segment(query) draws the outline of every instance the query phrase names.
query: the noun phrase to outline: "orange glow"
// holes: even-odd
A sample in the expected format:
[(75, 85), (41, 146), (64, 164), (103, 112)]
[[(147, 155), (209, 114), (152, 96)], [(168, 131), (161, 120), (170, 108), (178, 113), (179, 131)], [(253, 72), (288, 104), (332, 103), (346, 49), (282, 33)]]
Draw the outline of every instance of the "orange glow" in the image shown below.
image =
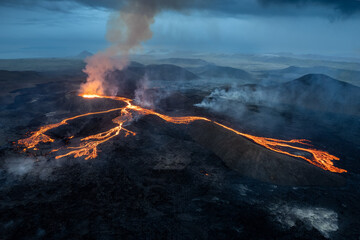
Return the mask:
[[(300, 158), (318, 167), (328, 171), (340, 173), (347, 172), (346, 170), (335, 167), (333, 163), (334, 160), (339, 160), (339, 158), (326, 152), (321, 150), (313, 149), (310, 141), (303, 139), (284, 140), (271, 138), (259, 137), (244, 133), (238, 131), (215, 121), (202, 117), (193, 116), (177, 117), (173, 117), (158, 113), (153, 110), (143, 108), (132, 104), (132, 100), (127, 98), (111, 96), (104, 96), (93, 94), (83, 94), (79, 96), (86, 98), (102, 98), (115, 100), (124, 102), (127, 106), (120, 108), (116, 108), (104, 111), (81, 114), (70, 118), (65, 119), (58, 123), (47, 125), (42, 127), (37, 131), (33, 132), (31, 136), (27, 138), (19, 140), (17, 143), (24, 146), (28, 149), (34, 149), (40, 143), (54, 142), (55, 141), (44, 133), (62, 125), (68, 124), (68, 121), (87, 116), (107, 113), (115, 111), (120, 111), (120, 115), (112, 120), (116, 126), (107, 131), (86, 137), (81, 139), (80, 145), (75, 147), (70, 147), (64, 148), (69, 151), (55, 157), (58, 159), (67, 156), (79, 157), (84, 156), (86, 160), (98, 157), (98, 145), (108, 141), (124, 131), (125, 137), (132, 135), (136, 135), (136, 133), (124, 128), (124, 124), (128, 124), (133, 120), (132, 111), (142, 115), (154, 115), (168, 122), (176, 124), (188, 124), (195, 121), (207, 121), (217, 125), (234, 133), (242, 136), (270, 150), (293, 157)], [(294, 150), (310, 153), (313, 157), (309, 158), (304, 156), (299, 153), (294, 153)], [(55, 149), (50, 152), (60, 151), (60, 149)]]
[[(243, 136), (266, 148), (276, 152), (288, 155), (294, 157), (301, 158), (316, 166), (328, 171), (341, 173), (346, 172), (346, 170), (335, 167), (333, 163), (334, 160), (339, 160), (339, 158), (324, 151), (308, 148), (304, 146), (310, 146), (309, 141), (304, 139), (282, 140), (270, 138), (259, 137), (243, 133), (242, 133), (224, 125), (216, 122), (213, 122), (216, 124), (239, 135)], [(281, 149), (282, 148), (288, 148), (294, 150), (298, 150), (310, 153), (313, 157), (313, 159), (305, 157), (299, 154), (291, 153)], [(303, 147), (298, 147), (291, 144), (303, 145)]]
[(87, 116), (107, 113), (119, 110), (122, 110), (122, 108), (114, 108), (116, 109), (112, 109), (104, 111), (88, 113), (83, 114), (79, 115), (69, 118), (65, 119), (58, 123), (43, 126), (37, 131), (31, 133), (33, 134), (29, 137), (24, 139), (18, 140), (17, 144), (24, 145), (27, 149), (31, 149), (34, 148), (40, 143), (54, 142), (54, 140), (48, 136), (44, 134), (45, 132), (63, 125), (66, 125), (68, 121)]
[(100, 96), (93, 94), (85, 94), (83, 95), (82, 96), (82, 97), (87, 98), (97, 98)]

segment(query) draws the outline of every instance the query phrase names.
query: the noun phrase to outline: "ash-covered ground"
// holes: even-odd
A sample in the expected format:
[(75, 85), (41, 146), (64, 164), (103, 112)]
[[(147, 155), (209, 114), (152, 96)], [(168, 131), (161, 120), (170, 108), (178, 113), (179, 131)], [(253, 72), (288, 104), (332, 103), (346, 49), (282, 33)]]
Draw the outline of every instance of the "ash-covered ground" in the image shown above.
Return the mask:
[[(49, 154), (51, 149), (61, 146), (70, 146), (89, 134), (95, 134), (109, 128), (117, 113), (87, 117), (75, 120), (48, 133), (56, 142), (38, 145), (39, 151), (28, 150), (24, 152), (15, 142), (41, 126), (78, 114), (118, 107), (120, 103), (106, 99), (83, 99), (76, 94), (85, 77), (80, 71), (46, 72), (39, 69), (17, 69), (37, 71), (0, 71), (0, 79), (2, 83), (0, 113), (0, 239), (359, 239), (360, 213), (360, 161), (360, 128), (359, 87), (342, 81), (332, 76), (305, 73), (290, 80), (280, 75), (281, 71), (257, 69), (226, 67), (198, 59), (180, 59), (168, 58), (152, 62), (132, 63), (125, 71), (111, 73), (110, 80), (120, 86), (118, 95), (132, 98), (140, 105), (171, 116), (204, 116), (221, 122), (241, 131), (255, 135), (283, 139), (303, 138), (311, 140), (315, 147), (329, 152), (341, 158), (335, 165), (349, 172), (333, 175), (342, 179), (338, 184), (304, 185), (300, 180), (297, 185), (276, 184), (247, 177), (227, 164), (226, 159), (214, 149), (218, 146), (224, 149), (223, 143), (200, 141), (193, 135), (200, 131), (199, 125), (176, 125), (152, 116), (137, 117), (126, 128), (138, 134), (126, 137), (122, 134), (99, 146), (99, 156), (95, 159), (87, 160), (71, 157), (55, 159), (56, 154)], [(317, 178), (304, 171), (301, 178)], [(200, 133), (211, 138), (217, 131)], [(274, 171), (277, 166), (272, 166), (261, 171)], [(284, 176), (283, 171), (270, 173)], [(281, 79), (275, 83), (271, 76)], [(228, 149), (240, 147), (229, 144)]]

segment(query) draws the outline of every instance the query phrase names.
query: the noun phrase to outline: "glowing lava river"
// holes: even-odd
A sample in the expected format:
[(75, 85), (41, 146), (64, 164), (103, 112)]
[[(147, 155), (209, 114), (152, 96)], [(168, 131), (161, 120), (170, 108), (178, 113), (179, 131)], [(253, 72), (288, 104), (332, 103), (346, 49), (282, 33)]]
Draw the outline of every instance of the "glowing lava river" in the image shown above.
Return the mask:
[[(283, 140), (271, 138), (259, 137), (243, 133), (226, 126), (217, 122), (204, 117), (191, 116), (179, 117), (173, 117), (161, 114), (152, 110), (143, 108), (139, 106), (132, 104), (132, 100), (127, 98), (111, 96), (89, 95), (79, 95), (85, 98), (102, 98), (115, 100), (124, 102), (126, 105), (121, 108), (116, 108), (104, 111), (86, 113), (65, 119), (60, 122), (43, 126), (38, 130), (34, 132), (27, 138), (18, 140), (17, 144), (24, 146), (24, 150), (29, 149), (37, 150), (38, 143), (52, 142), (55, 140), (45, 134), (49, 130), (68, 124), (69, 121), (87, 116), (120, 111), (120, 115), (112, 120), (116, 126), (104, 132), (82, 138), (79, 146), (71, 147), (67, 147), (64, 149), (55, 149), (50, 152), (66, 151), (66, 153), (56, 156), (57, 159), (67, 156), (80, 157), (84, 155), (85, 159), (97, 158), (97, 146), (108, 141), (123, 132), (125, 136), (137, 134), (123, 127), (133, 120), (133, 113), (144, 115), (154, 115), (168, 122), (175, 124), (188, 124), (194, 121), (207, 121), (222, 127), (227, 130), (244, 137), (270, 150), (293, 157), (302, 159), (318, 167), (328, 171), (340, 173), (347, 172), (346, 170), (334, 166), (333, 161), (339, 158), (325, 151), (313, 149), (308, 140), (303, 139)], [(310, 153), (311, 157), (302, 156), (298, 151)]]

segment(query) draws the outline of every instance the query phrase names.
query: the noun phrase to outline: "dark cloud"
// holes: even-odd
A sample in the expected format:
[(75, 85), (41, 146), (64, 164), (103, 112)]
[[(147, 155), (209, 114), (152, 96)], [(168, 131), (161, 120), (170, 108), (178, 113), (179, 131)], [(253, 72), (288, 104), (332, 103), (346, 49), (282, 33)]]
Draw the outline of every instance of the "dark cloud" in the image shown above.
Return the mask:
[(339, 11), (344, 14), (348, 15), (349, 14), (353, 14), (360, 11), (360, 0), (258, 0), (264, 5), (294, 5), (298, 7), (306, 6), (311, 5), (325, 6)]
[[(134, 5), (135, 4), (147, 6), (158, 11), (167, 9), (174, 10), (198, 10), (232, 15), (237, 14), (266, 15), (301, 15), (318, 14), (320, 12), (312, 11), (305, 11), (303, 7), (321, 7), (327, 9), (331, 12), (337, 12), (346, 15), (351, 15), (360, 12), (360, 0), (100, 0), (34, 0), (30, 1), (26, 0), (1, 0), (0, 5), (5, 6), (42, 7), (53, 10), (59, 10), (62, 4), (67, 3), (62, 10), (65, 11), (70, 7), (69, 3), (73, 3), (84, 6), (95, 8), (119, 9), (125, 5)], [(324, 9), (319, 14), (323, 15)], [(326, 15), (328, 16), (329, 11)]]

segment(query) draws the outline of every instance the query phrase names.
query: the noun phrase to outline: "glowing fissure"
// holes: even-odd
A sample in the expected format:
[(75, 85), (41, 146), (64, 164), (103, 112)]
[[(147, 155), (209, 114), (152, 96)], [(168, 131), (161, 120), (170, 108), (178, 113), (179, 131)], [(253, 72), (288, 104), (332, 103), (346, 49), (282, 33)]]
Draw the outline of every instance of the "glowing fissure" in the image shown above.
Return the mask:
[[(86, 113), (65, 119), (58, 123), (46, 125), (42, 127), (37, 131), (33, 132), (28, 138), (18, 140), (18, 144), (25, 146), (25, 150), (30, 149), (37, 150), (36, 146), (40, 143), (54, 142), (55, 140), (44, 134), (50, 130), (66, 124), (72, 120), (87, 116), (107, 113), (116, 111), (120, 111), (120, 115), (112, 120), (116, 126), (107, 131), (103, 132), (80, 139), (80, 145), (75, 147), (67, 147), (63, 149), (55, 149), (50, 152), (67, 151), (67, 153), (54, 157), (57, 159), (67, 156), (79, 157), (84, 156), (86, 160), (98, 157), (98, 145), (108, 141), (123, 132), (125, 136), (132, 135), (136, 135), (136, 133), (124, 128), (125, 125), (133, 120), (132, 111), (142, 115), (154, 115), (168, 122), (176, 124), (188, 124), (194, 121), (206, 121), (211, 122), (227, 130), (251, 140), (257, 144), (262, 146), (270, 150), (293, 157), (300, 158), (318, 167), (328, 171), (340, 173), (347, 172), (346, 170), (334, 166), (333, 160), (339, 160), (339, 158), (324, 151), (311, 148), (312, 146), (308, 140), (302, 139), (284, 140), (271, 138), (259, 137), (244, 133), (238, 131), (222, 124), (204, 117), (191, 116), (181, 117), (173, 117), (158, 113), (153, 110), (143, 108), (132, 104), (132, 100), (127, 98), (112, 96), (104, 96), (93, 94), (83, 94), (82, 97), (87, 98), (102, 98), (111, 99), (124, 102), (127, 106), (120, 108), (116, 108), (104, 111)], [(311, 159), (300, 154), (293, 153), (294, 149), (311, 154)]]

